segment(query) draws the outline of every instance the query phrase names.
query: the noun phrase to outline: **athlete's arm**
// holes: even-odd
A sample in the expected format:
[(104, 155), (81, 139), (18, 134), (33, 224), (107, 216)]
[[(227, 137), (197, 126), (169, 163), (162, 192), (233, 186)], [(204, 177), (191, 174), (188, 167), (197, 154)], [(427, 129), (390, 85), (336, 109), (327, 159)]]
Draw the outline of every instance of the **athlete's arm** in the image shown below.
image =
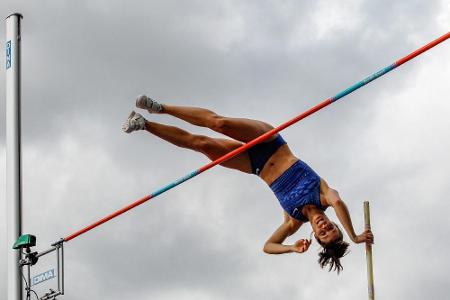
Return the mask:
[(348, 235), (353, 242), (358, 243), (368, 242), (373, 243), (373, 233), (369, 230), (365, 230), (362, 234), (358, 235), (355, 233), (349, 212), (347, 207), (344, 201), (340, 197), (337, 191), (330, 188), (328, 191), (326, 199), (328, 204), (333, 207), (338, 218)]
[(293, 245), (284, 245), (283, 243), (285, 239), (295, 233), (302, 226), (303, 222), (293, 219), (284, 211), (284, 221), (282, 225), (276, 230), (266, 242), (264, 246), (263, 251), (269, 254), (279, 254), (295, 252), (302, 253), (306, 251), (309, 247), (311, 241), (304, 239), (298, 241)]

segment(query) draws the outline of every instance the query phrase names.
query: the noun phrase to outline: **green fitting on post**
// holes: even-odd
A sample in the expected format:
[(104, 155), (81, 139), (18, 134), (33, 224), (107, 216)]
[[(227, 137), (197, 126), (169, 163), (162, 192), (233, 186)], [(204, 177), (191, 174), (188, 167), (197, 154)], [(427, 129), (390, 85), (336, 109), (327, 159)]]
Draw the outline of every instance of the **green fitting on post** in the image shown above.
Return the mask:
[(32, 247), (36, 245), (36, 238), (34, 235), (28, 234), (24, 234), (26, 235), (21, 235), (15, 243), (14, 242), (13, 249), (29, 248)]

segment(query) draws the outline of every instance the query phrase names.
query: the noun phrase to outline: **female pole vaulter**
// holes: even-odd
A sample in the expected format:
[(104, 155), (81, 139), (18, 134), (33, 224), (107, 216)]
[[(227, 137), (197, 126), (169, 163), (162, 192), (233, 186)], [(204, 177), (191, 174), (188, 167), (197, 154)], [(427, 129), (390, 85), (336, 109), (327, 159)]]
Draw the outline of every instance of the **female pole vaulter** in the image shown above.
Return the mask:
[[(329, 271), (334, 270), (338, 273), (343, 270), (340, 260), (347, 252), (349, 244), (343, 240), (343, 235), (336, 223), (331, 221), (324, 212), (329, 206), (333, 208), (340, 222), (350, 238), (354, 243), (373, 243), (374, 237), (370, 230), (366, 230), (361, 234), (356, 234), (354, 230), (348, 209), (336, 190), (328, 186), (327, 182), (305, 163), (294, 155), (280, 134), (276, 134), (265, 141), (222, 163), (222, 166), (250, 174), (255, 174), (268, 184), (284, 210), (284, 221), (267, 240), (263, 248), (264, 252), (271, 254), (295, 253), (303, 253), (308, 250), (312, 239), (300, 239), (292, 245), (283, 244), (287, 237), (291, 236), (305, 223), (310, 222), (316, 240), (322, 247), (319, 257), (319, 265), (323, 268), (327, 266)], [(162, 104), (142, 94), (136, 100), (136, 107), (146, 110), (151, 113), (167, 114), (197, 126), (205, 127), (227, 136), (232, 139), (213, 138), (202, 135), (196, 135), (176, 127), (149, 121), (139, 114), (133, 111), (121, 128), (124, 132), (129, 133), (140, 130), (144, 130), (179, 147), (190, 149), (202, 153), (213, 161), (274, 128), (270, 125), (261, 121), (249, 119), (224, 117), (204, 108), (177, 106)]]

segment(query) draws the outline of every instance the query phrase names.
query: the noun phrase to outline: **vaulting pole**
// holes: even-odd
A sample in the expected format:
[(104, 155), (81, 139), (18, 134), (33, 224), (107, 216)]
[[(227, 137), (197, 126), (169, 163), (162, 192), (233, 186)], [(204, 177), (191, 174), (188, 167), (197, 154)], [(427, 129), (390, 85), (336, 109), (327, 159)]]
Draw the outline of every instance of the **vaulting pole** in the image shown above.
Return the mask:
[[(372, 251), (372, 246), (370, 243), (366, 243), (366, 259), (367, 267), (368, 289), (368, 299), (370, 300), (374, 300), (375, 298), (374, 282), (373, 273)], [(364, 213), (365, 225), (365, 229), (371, 229), (370, 220), (370, 213), (369, 202), (365, 200), (364, 205)]]
[(447, 33), (426, 45), (420, 48), (390, 65), (382, 69), (361, 81), (344, 90), (333, 97), (325, 100), (321, 103), (313, 107), (305, 112), (264, 134), (210, 163), (165, 186), (151, 194), (144, 197), (121, 209), (81, 229), (54, 243), (55, 244), (63, 242), (67, 242), (120, 215), (167, 191), (217, 165), (220, 164), (259, 143), (265, 140), (271, 136), (296, 123), (310, 115), (369, 83), (424, 52), (444, 41), (450, 38), (450, 32)]
[(22, 283), (21, 272), (19, 266), (19, 261), (21, 257), (20, 251), (13, 250), (11, 246), (21, 234), (22, 226), (22, 201), (21, 150), (21, 135), (20, 112), (21, 84), (21, 49), (20, 44), (21, 40), (20, 25), (22, 17), (20, 14), (12, 14), (6, 18), (6, 122), (6, 155), (7, 159), (6, 172), (7, 229), (7, 300), (18, 300), (22, 299)]

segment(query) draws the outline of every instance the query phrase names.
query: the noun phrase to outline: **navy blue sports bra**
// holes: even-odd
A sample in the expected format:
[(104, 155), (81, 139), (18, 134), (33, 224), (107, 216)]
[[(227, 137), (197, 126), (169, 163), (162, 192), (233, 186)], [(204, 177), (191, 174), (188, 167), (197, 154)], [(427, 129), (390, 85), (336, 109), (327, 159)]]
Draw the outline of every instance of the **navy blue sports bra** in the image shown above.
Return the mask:
[(263, 168), (266, 163), (270, 158), (282, 145), (286, 144), (286, 141), (280, 136), (282, 135), (277, 134), (276, 138), (271, 141), (267, 142), (260, 143), (254, 146), (248, 150), (250, 160), (253, 174), (259, 175)]

